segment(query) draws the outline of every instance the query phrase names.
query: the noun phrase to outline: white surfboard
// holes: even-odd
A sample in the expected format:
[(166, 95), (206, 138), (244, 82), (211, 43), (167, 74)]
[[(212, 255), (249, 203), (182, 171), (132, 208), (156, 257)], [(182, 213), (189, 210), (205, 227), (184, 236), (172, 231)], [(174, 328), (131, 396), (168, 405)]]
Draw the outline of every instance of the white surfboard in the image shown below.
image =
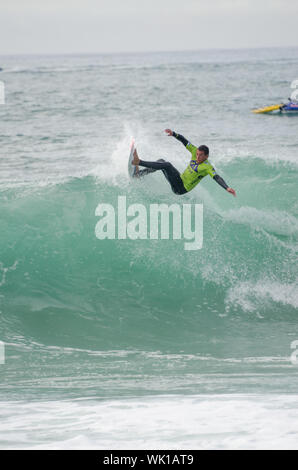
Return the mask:
[(133, 137), (131, 140), (130, 149), (130, 153), (128, 161), (128, 173), (131, 178), (133, 178), (135, 173), (135, 167), (133, 164), (132, 166), (133, 154), (135, 147), (135, 140)]

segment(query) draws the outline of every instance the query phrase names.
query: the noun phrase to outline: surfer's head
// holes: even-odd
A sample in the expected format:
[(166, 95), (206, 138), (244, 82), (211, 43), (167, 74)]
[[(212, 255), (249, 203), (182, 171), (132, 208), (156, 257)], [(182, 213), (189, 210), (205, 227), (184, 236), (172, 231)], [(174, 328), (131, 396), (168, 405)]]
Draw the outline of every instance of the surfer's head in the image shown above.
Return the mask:
[(209, 153), (209, 148), (205, 145), (200, 145), (197, 150), (196, 157), (197, 162), (200, 163), (201, 163), (208, 159)]

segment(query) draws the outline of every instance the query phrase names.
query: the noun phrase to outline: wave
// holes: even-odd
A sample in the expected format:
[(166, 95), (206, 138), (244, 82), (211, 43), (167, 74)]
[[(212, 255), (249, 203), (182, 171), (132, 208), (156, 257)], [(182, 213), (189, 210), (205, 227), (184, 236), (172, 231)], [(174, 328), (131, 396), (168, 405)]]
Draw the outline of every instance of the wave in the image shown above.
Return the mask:
[[(1, 203), (3, 223), (2, 236), (2, 270), (14, 265), (16, 274), (22, 265), (24, 269), (34, 262), (42, 270), (49, 267), (49, 261), (56, 259), (62, 265), (69, 259), (69, 266), (75, 266), (81, 256), (85, 257), (98, 252), (107, 260), (113, 250), (120, 250), (126, 263), (133, 262), (145, 255), (147, 263), (151, 263), (156, 268), (164, 263), (158, 257), (163, 253), (162, 258), (170, 270), (180, 263), (180, 272), (189, 274), (194, 266), (194, 276), (199, 273), (193, 262), (194, 255), (176, 252), (180, 241), (149, 243), (141, 240), (134, 244), (129, 239), (123, 253), (121, 241), (113, 241), (99, 242), (93, 234), (96, 222), (95, 209), (100, 201), (116, 204), (118, 195), (126, 194), (129, 202), (137, 201), (146, 205), (150, 202), (179, 202), (175, 196), (170, 193), (166, 184), (159, 191), (161, 176), (155, 174), (145, 186), (138, 182), (134, 187), (129, 186), (128, 181), (124, 178), (125, 164), (117, 174), (112, 174), (112, 166), (102, 167), (102, 176), (77, 178), (62, 183), (23, 189), (21, 188), (7, 189)], [(298, 226), (297, 218), (288, 212), (244, 206), (232, 209), (226, 209), (216, 202), (208, 190), (214, 183), (210, 181), (209, 186), (200, 192), (201, 200), (197, 201), (205, 203), (205, 226), (204, 251), (196, 254), (195, 258), (204, 260), (208, 263), (208, 259), (213, 259), (217, 252), (216, 266), (222, 260), (226, 266), (238, 249), (243, 257), (246, 256), (244, 244), (256, 255), (258, 250), (269, 253), (272, 260), (276, 260), (276, 249), (287, 251), (284, 246), (277, 248), (271, 238), (272, 248), (260, 231), (275, 237), (283, 237), (292, 247), (297, 238)], [(182, 201), (195, 202), (192, 195)], [(258, 264), (257, 256), (249, 261)]]
[(259, 279), (257, 282), (245, 281), (238, 284), (229, 289), (226, 298), (226, 304), (237, 305), (244, 311), (255, 311), (260, 310), (264, 311), (264, 307), (270, 308), (270, 304), (282, 305), (293, 307), (294, 309), (298, 309), (298, 279), (292, 283), (284, 283), (280, 281), (272, 281), (265, 279)]
[[(242, 317), (246, 323), (248, 311), (254, 319), (261, 317), (270, 320), (297, 315), (297, 247), (298, 223), (295, 205), (291, 204), (296, 195), (295, 174), (285, 163), (279, 166), (268, 166), (266, 161), (230, 162), (228, 170), (220, 159), (213, 161), (219, 173), (237, 188), (238, 196), (235, 200), (207, 177), (198, 189), (180, 198), (172, 194), (162, 175), (157, 173), (133, 184), (128, 180), (126, 155), (131, 131), (127, 127), (124, 139), (117, 143), (111, 156), (84, 175), (52, 181), (46, 179), (21, 185), (11, 183), (1, 189), (0, 294), (0, 318), (7, 331), (7, 340), (66, 346), (87, 349), (100, 342), (103, 349), (160, 347), (160, 339), (169, 346), (187, 351), (192, 341), (198, 342), (198, 323), (202, 342), (225, 318)], [(94, 234), (98, 218), (95, 213), (98, 203), (107, 203), (116, 208), (118, 196), (127, 196), (127, 204), (139, 203), (148, 208), (151, 203), (181, 204), (190, 203), (204, 203), (204, 236), (202, 249), (190, 252), (184, 250), (184, 240), (98, 240)], [(142, 136), (142, 153), (152, 155), (157, 149)], [(180, 170), (184, 163), (178, 160), (178, 153), (171, 158)], [(288, 188), (277, 195), (277, 188)]]
[(228, 221), (233, 221), (234, 223), (247, 224), (256, 230), (262, 230), (275, 235), (283, 235), (294, 238), (298, 240), (298, 219), (294, 216), (285, 211), (269, 210), (271, 211), (262, 210), (251, 207), (240, 207), (242, 208), (228, 210), (223, 215), (224, 219)]

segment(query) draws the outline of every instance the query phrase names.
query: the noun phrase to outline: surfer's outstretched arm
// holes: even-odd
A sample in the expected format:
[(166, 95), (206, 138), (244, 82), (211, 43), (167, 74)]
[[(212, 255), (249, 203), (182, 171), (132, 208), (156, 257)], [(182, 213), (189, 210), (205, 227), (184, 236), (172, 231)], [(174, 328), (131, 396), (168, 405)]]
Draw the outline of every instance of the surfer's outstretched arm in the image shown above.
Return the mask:
[(236, 194), (235, 190), (229, 187), (222, 177), (221, 177), (217, 174), (216, 173), (213, 177), (212, 173), (211, 175), (216, 182), (222, 187), (230, 193), (236, 196)]
[(185, 137), (180, 134), (176, 133), (176, 132), (169, 129), (166, 129), (165, 132), (169, 135), (167, 136), (172, 136), (176, 138), (178, 140), (186, 147), (189, 143), (189, 142)]
[(176, 138), (178, 140), (185, 146), (188, 151), (192, 153), (196, 148), (196, 147), (189, 142), (183, 135), (176, 133), (176, 132), (169, 129), (166, 129), (165, 132), (166, 132), (168, 136), (172, 136)]
[(226, 190), (228, 187), (228, 186), (222, 177), (220, 177), (217, 173), (213, 178), (218, 184)]

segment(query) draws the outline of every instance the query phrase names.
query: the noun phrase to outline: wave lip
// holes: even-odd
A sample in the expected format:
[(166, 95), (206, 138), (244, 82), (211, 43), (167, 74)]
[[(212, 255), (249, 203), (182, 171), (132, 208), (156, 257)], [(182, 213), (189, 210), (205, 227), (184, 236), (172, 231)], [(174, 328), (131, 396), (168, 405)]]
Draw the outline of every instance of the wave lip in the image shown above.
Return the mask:
[(285, 211), (273, 210), (269, 211), (262, 209), (258, 209), (254, 207), (243, 206), (239, 208), (225, 211), (223, 219), (232, 221), (235, 223), (248, 224), (256, 228), (260, 228), (278, 235), (298, 236), (298, 219)]
[(225, 302), (228, 305), (239, 307), (244, 311), (256, 311), (258, 308), (263, 310), (269, 307), (272, 302), (286, 306), (289, 306), (298, 309), (298, 282), (288, 283), (260, 279), (258, 282), (247, 281), (239, 282), (228, 290)]

